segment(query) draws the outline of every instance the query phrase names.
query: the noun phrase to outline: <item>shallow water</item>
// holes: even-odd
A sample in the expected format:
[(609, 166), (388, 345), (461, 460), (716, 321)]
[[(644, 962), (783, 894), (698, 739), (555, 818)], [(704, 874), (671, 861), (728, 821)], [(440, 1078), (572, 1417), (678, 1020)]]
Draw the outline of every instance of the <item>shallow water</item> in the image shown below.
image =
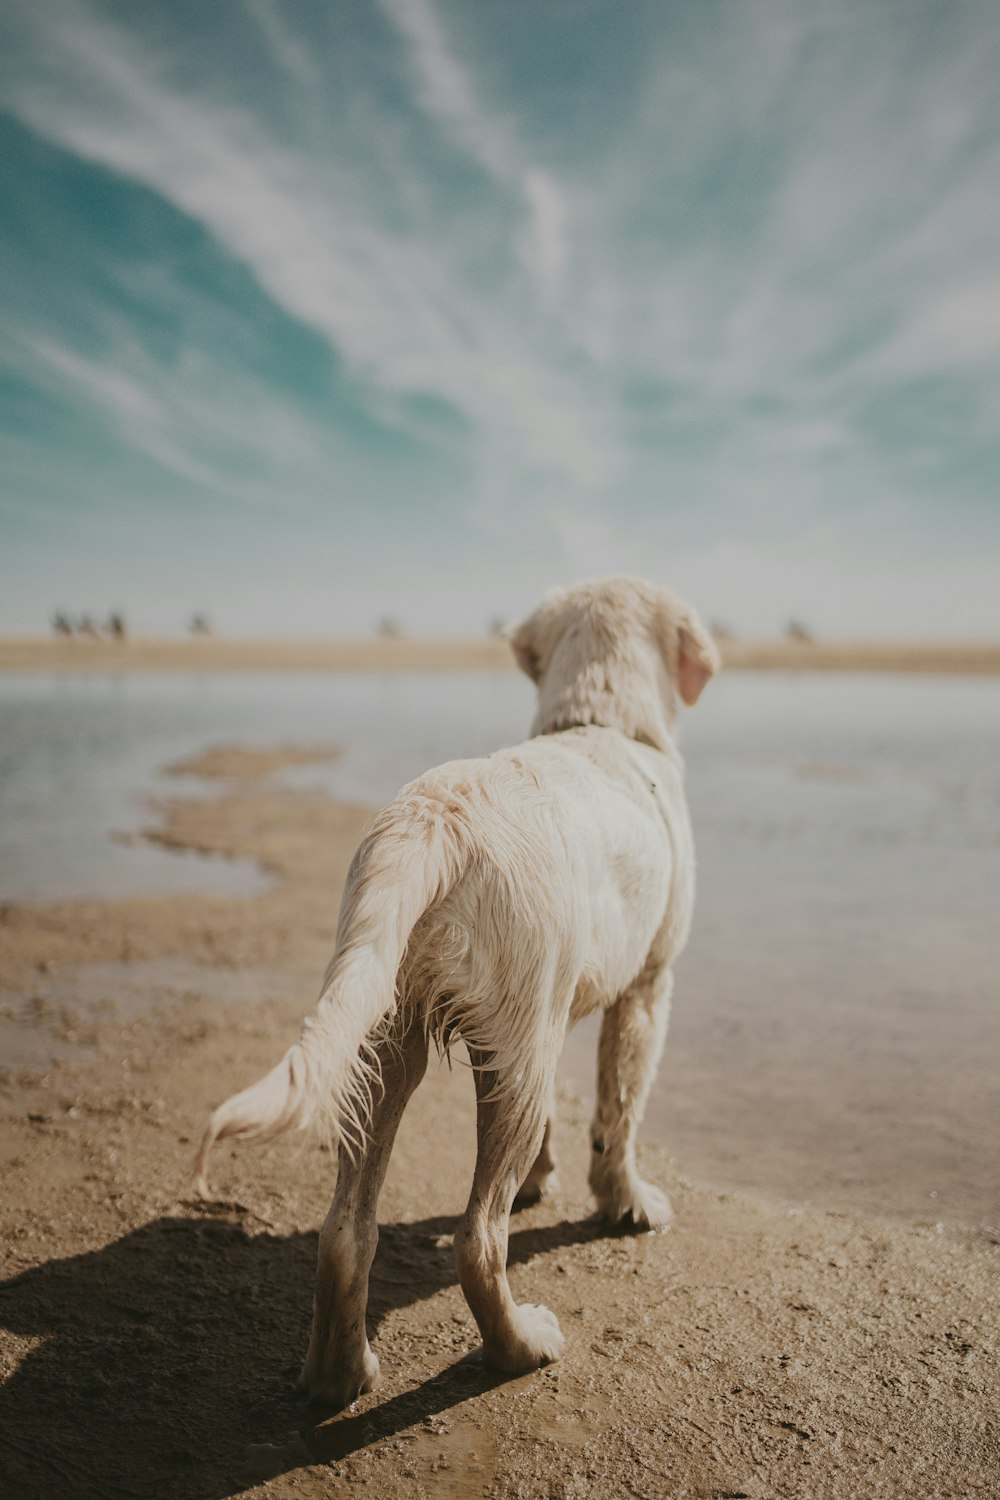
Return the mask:
[(307, 766), (283, 774), (287, 783), (328, 787), (346, 801), (384, 801), (404, 780), (437, 761), (459, 754), (480, 754), (522, 734), (530, 718), (531, 688), (516, 676), (250, 674), (227, 676), (124, 675), (114, 678), (0, 675), (0, 899), (29, 900), (202, 891), (240, 896), (266, 888), (267, 880), (252, 864), (163, 849), (134, 836), (157, 820), (147, 807), (151, 798), (211, 793), (213, 787), (162, 774), (165, 767), (217, 742), (269, 746), (294, 740), (305, 745), (341, 744), (344, 752), (331, 774)]
[[(692, 942), (681, 960), (667, 1057), (651, 1101), (644, 1135), (663, 1140), (688, 1172), (714, 1183), (851, 1209), (991, 1225), (1000, 1222), (996, 1144), (1000, 1105), (997, 893), (1000, 889), (1000, 687), (988, 679), (733, 674), (713, 684), (682, 727), (699, 858), (699, 894)], [(150, 821), (143, 798), (206, 789), (159, 775), (158, 768), (217, 742), (341, 744), (339, 760), (284, 772), (281, 780), (361, 802), (384, 801), (401, 782), (442, 759), (479, 753), (524, 736), (532, 711), (531, 687), (516, 675), (329, 676), (261, 674), (235, 677), (0, 678), (0, 890), (6, 899), (186, 889), (229, 889), (261, 877), (250, 865), (192, 860), (163, 850), (112, 843), (109, 831), (131, 833)], [(591, 1086), (594, 1039), (581, 1028), (567, 1045), (565, 1073), (583, 1093)]]

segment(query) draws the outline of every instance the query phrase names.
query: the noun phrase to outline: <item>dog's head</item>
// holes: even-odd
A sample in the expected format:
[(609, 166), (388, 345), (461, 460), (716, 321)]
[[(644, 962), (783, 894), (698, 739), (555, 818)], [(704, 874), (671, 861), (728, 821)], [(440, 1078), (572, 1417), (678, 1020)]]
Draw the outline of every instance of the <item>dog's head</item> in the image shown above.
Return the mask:
[(668, 590), (636, 578), (613, 576), (550, 592), (536, 611), (510, 632), (509, 639), (518, 664), (538, 687), (540, 701), (532, 733), (546, 733), (588, 723), (617, 729), (629, 737), (664, 749), (670, 741), (679, 701), (692, 706), (720, 664), (717, 646), (693, 610)]

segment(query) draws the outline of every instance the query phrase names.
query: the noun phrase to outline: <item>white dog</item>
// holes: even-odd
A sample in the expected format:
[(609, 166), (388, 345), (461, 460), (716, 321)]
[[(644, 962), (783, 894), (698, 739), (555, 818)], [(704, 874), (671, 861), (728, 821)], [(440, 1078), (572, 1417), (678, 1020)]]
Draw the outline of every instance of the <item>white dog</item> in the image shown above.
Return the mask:
[(401, 1115), (426, 1066), (429, 1038), (443, 1051), (460, 1037), (473, 1062), (478, 1101), (478, 1157), (468, 1206), (454, 1237), (458, 1274), (490, 1361), (506, 1372), (523, 1372), (560, 1356), (563, 1340), (555, 1314), (541, 1306), (514, 1304), (506, 1274), (509, 1215), (516, 1196), (537, 1199), (552, 1182), (551, 1103), (555, 1067), (568, 1026), (597, 1007), (603, 1012), (589, 1182), (604, 1215), (645, 1228), (667, 1224), (669, 1200), (636, 1172), (636, 1134), (665, 1039), (674, 961), (687, 937), (695, 888), (692, 840), (673, 730), (679, 700), (692, 705), (719, 664), (716, 647), (692, 610), (667, 591), (636, 579), (613, 577), (554, 592), (510, 636), (517, 662), (538, 686), (539, 702), (531, 740), (483, 759), (450, 762), (407, 785), (379, 816), (354, 856), (344, 891), (335, 948), (316, 1007), (304, 1023), (300, 1040), (265, 1078), (214, 1111), (196, 1163), (195, 1190), (207, 1196), (205, 1169), (213, 1141), (230, 1135), (264, 1138), (323, 1115), (340, 1145), (337, 1189), (320, 1237), (312, 1333), (301, 1381), (312, 1398), (343, 1406), (375, 1385), (379, 1366), (366, 1337), (367, 1282), (377, 1240), (376, 1203)]

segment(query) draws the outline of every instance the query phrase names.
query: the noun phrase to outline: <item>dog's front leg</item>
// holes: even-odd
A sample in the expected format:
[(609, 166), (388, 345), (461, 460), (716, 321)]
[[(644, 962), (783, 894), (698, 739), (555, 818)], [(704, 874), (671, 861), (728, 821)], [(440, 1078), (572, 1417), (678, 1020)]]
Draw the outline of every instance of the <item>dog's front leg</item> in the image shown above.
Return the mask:
[(673, 979), (669, 969), (649, 966), (605, 1014), (599, 1040), (597, 1102), (592, 1126), (589, 1182), (603, 1216), (615, 1223), (629, 1218), (638, 1229), (666, 1227), (673, 1213), (665, 1193), (639, 1177), (635, 1155), (637, 1134), (665, 1041)]
[(404, 1036), (391, 1038), (378, 1049), (382, 1083), (376, 1089), (366, 1140), (353, 1158), (340, 1148), (338, 1178), (332, 1205), (320, 1233), (316, 1285), (310, 1346), (299, 1381), (311, 1399), (340, 1409), (376, 1385), (380, 1365), (368, 1342), (366, 1324), (369, 1272), (378, 1242), (377, 1203), (397, 1130), (407, 1101), (423, 1075), (427, 1061), (427, 1042), (421, 1026), (413, 1025)]

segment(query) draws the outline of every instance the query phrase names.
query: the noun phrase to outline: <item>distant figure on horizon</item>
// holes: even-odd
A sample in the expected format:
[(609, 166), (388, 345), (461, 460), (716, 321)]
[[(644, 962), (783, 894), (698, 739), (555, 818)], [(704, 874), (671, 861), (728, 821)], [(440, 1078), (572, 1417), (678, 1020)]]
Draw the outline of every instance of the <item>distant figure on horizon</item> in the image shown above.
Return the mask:
[(399, 638), (403, 633), (400, 621), (395, 616), (385, 615), (380, 618), (377, 628), (378, 635), (384, 638)]
[(77, 635), (87, 637), (95, 641), (100, 639), (100, 631), (90, 614), (84, 614), (79, 617), (76, 629)]
[(124, 641), (127, 634), (124, 617), (120, 611), (113, 611), (109, 616), (106, 629), (109, 635), (114, 639), (118, 641)]
[(72, 638), (74, 632), (73, 626), (68, 616), (62, 611), (56, 611), (52, 617), (52, 628), (55, 635)]
[(208, 618), (204, 613), (196, 612), (191, 618), (189, 624), (189, 631), (192, 636), (208, 636), (212, 633), (210, 624)]
[(810, 643), (814, 640), (814, 636), (807, 626), (793, 617), (788, 623), (785, 633), (787, 639), (803, 644)]

